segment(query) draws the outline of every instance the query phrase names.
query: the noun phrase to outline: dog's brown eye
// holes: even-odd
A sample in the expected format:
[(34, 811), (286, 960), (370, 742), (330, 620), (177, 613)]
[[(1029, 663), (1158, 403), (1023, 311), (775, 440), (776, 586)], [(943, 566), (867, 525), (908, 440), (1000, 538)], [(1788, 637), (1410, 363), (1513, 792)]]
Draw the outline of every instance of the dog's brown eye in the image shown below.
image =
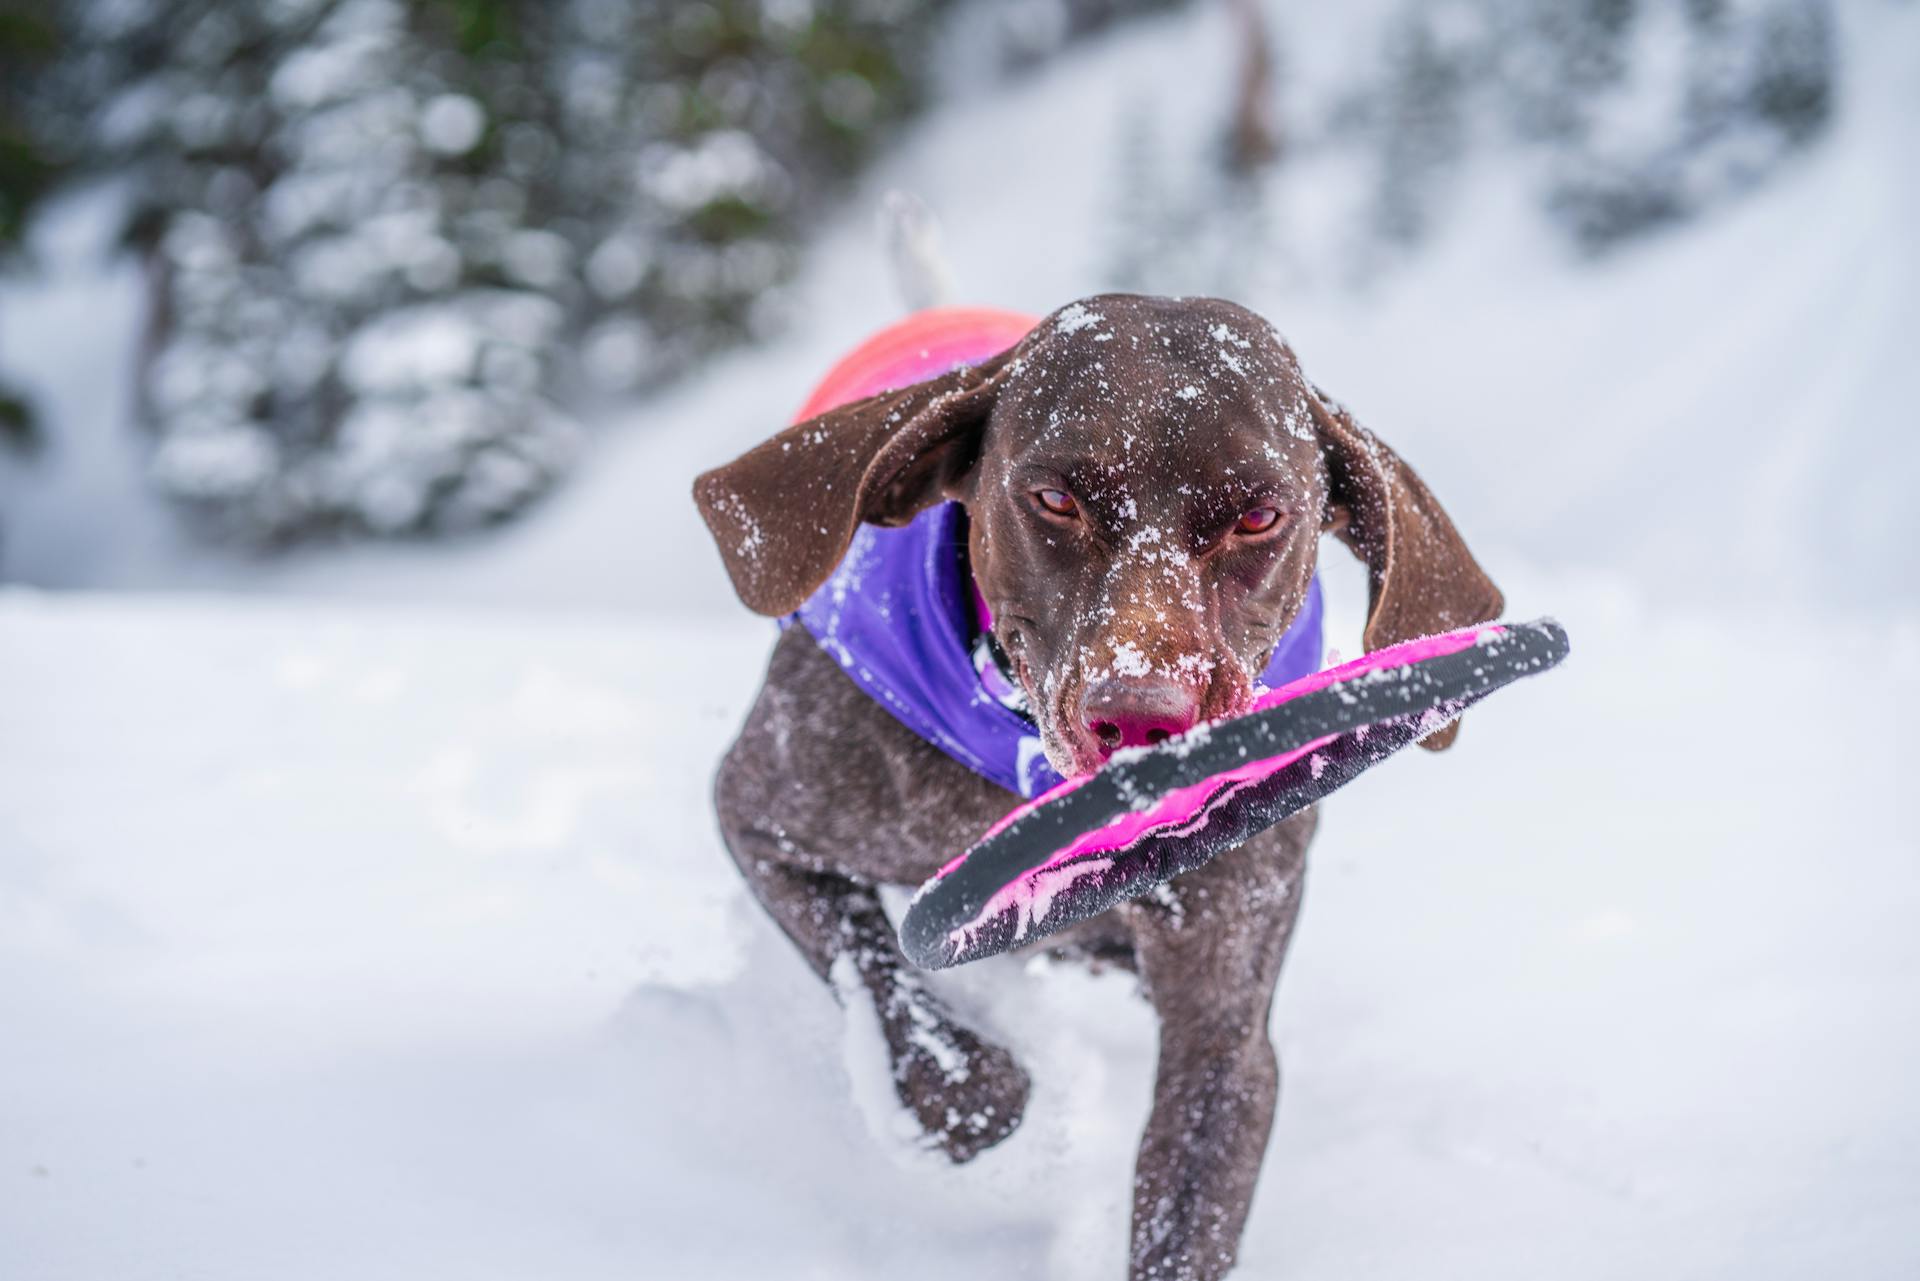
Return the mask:
[(1070, 493), (1056, 489), (1043, 489), (1036, 492), (1035, 497), (1044, 509), (1053, 514), (1063, 516), (1074, 516), (1077, 512), (1077, 502)]
[(1237, 526), (1238, 532), (1245, 534), (1256, 534), (1265, 532), (1273, 528), (1280, 520), (1280, 513), (1276, 508), (1263, 506), (1252, 509), (1242, 515)]

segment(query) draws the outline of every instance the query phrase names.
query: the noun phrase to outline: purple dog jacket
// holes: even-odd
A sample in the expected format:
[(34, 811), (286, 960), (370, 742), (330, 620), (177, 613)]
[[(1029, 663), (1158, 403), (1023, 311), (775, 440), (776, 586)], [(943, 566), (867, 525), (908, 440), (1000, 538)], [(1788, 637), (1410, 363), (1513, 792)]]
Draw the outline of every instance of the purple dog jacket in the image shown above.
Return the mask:
[[(1034, 722), (1005, 704), (988, 683), (1000, 673), (977, 670), (972, 655), (976, 624), (965, 567), (964, 512), (956, 502), (929, 509), (904, 527), (861, 526), (836, 572), (794, 615), (863, 690), (914, 732), (972, 770), (1022, 797), (1033, 797), (1063, 781), (1044, 756)], [(1280, 639), (1259, 680), (1272, 689), (1319, 669), (1322, 652), (1322, 600), (1316, 577), (1297, 618)]]

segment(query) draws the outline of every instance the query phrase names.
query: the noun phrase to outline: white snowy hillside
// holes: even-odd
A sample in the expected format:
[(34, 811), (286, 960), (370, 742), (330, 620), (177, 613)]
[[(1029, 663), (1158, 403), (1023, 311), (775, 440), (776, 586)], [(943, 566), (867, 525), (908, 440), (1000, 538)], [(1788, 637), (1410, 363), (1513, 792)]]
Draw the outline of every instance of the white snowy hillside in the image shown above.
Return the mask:
[[(1124, 1274), (1131, 1165), (1149, 1099), (1156, 1029), (1130, 975), (1005, 956), (934, 978), (956, 1008), (1020, 1054), (1036, 1088), (1022, 1129), (960, 1170), (915, 1147), (886, 1083), (878, 1031), (848, 1019), (749, 899), (717, 837), (708, 795), (714, 765), (753, 697), (774, 629), (736, 604), (688, 495), (692, 475), (771, 434), (842, 351), (899, 314), (872, 211), (897, 188), (935, 209), (963, 301), (1043, 311), (1111, 285), (1112, 233), (1132, 194), (1118, 162), (1140, 134), (1177, 198), (1235, 65), (1229, 6), (1201, 4), (1084, 43), (1010, 85), (949, 84), (810, 246), (792, 326), (652, 398), (603, 405), (574, 473), (524, 520), (464, 542), (312, 549), (257, 560), (191, 542), (151, 489), (131, 418), (144, 289), (137, 263), (105, 257), (127, 194), (110, 186), (63, 198), (35, 229), (41, 269), (0, 281), (0, 359), (59, 428), (43, 458), (0, 457), (0, 1281), (691, 1280), (1109, 1281)], [(1392, 262), (1357, 261), (1346, 221), (1356, 173), (1338, 147), (1304, 148), (1270, 176), (1262, 218), (1198, 210), (1192, 255), (1159, 262), (1155, 288), (1227, 294), (1264, 312), (1295, 343), (1307, 372), (1415, 463), (1506, 593), (1511, 616), (1561, 618), (1573, 656), (1471, 712), (1454, 751), (1395, 758), (1327, 802), (1273, 1023), (1285, 1081), (1237, 1278), (1294, 1281), (1910, 1278), (1920, 1276), (1920, 835), (1911, 816), (1920, 694), (1920, 359), (1919, 4), (1839, 3), (1840, 78), (1830, 131), (1747, 196), (1590, 259), (1541, 222), (1521, 151), (1474, 151), (1421, 246)], [(1284, 30), (1287, 101), (1323, 105), (1391, 4), (1309, 6)], [(1329, 643), (1355, 651), (1364, 589), (1357, 566), (1328, 540)]]

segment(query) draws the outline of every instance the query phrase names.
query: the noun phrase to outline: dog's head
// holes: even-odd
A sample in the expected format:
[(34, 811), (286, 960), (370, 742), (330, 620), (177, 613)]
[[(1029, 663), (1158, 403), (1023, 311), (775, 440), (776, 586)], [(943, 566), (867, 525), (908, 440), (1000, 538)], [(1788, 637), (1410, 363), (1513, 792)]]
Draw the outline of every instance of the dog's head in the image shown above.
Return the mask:
[[(1336, 532), (1371, 569), (1367, 649), (1495, 618), (1503, 600), (1430, 492), (1398, 456), (1306, 380), (1291, 350), (1261, 317), (1224, 300), (1105, 295), (1069, 305), (1041, 322), (1015, 347), (981, 364), (845, 405), (798, 424), (695, 483), (695, 496), (744, 603), (770, 616), (793, 611), (834, 571), (860, 521), (896, 526), (938, 502), (957, 499), (968, 507), (972, 571), (1034, 710), (1050, 763), (1069, 776), (1098, 766), (1114, 748), (1153, 741), (1244, 708), (1272, 649), (1304, 602), (1322, 532)], [(1426, 740), (1434, 748), (1452, 741), (1452, 728)]]

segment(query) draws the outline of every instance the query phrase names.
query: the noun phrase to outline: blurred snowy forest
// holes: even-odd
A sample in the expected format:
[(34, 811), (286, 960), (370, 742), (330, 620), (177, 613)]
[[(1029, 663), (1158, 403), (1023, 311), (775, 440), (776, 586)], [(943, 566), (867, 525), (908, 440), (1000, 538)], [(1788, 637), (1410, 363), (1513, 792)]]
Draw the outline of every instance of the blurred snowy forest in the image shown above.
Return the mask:
[[(850, 181), (927, 106), (1030, 76), (1059, 51), (1169, 0), (722, 0), (718, 3), (490, 0), (68, 0), (13, 9), (0, 25), (0, 251), (17, 274), (36, 270), (23, 238), (34, 209), (65, 188), (113, 191), (116, 246), (141, 264), (134, 385), (118, 442), (200, 538), (264, 550), (318, 537), (437, 534), (507, 520), (593, 455), (589, 423), (611, 399), (647, 393), (742, 343), (762, 342), (802, 322), (789, 286), (814, 234), (847, 199)], [(1336, 78), (1296, 76), (1291, 30), (1308, 10), (1234, 2), (1237, 55), (1198, 128), (1136, 97), (1106, 167), (1112, 200), (1107, 224), (1072, 228), (1033, 210), (1035, 236), (1099, 242), (1096, 284), (1153, 291), (1247, 292), (1250, 262), (1314, 256), (1355, 288), (1391, 271), (1443, 221), (1460, 171), (1486, 153), (1514, 158), (1539, 214), (1575, 254), (1602, 255), (1750, 192), (1824, 134), (1841, 74), (1828, 0), (1452, 0), (1387, 7), (1367, 27), (1366, 47)], [(1, 419), (16, 450), (57, 445), (76, 426), (32, 402), (0, 347)], [(1342, 192), (1335, 235), (1274, 228), (1274, 189), (1306, 181)], [(1021, 140), (981, 138), (980, 182), (1000, 182), (991, 153)], [(1031, 127), (1076, 131), (1071, 116)]]
[[(573, 414), (585, 389), (616, 392), (649, 386), (781, 323), (779, 286), (791, 273), (799, 232), (880, 141), (927, 100), (932, 36), (947, 5), (847, 0), (691, 4), (617, 0), (279, 0), (255, 6), (208, 0), (77, 0), (10, 23), (11, 119), (22, 164), (11, 206), (41, 194), (48, 174), (113, 175), (129, 187), (125, 240), (150, 273), (139, 414), (153, 432), (152, 480), (216, 535), (265, 543), (341, 529), (386, 534), (466, 528), (508, 517), (564, 473), (578, 453)], [(1145, 2), (1086, 0), (1059, 8), (1053, 42), (1086, 32)], [(1008, 63), (1042, 51), (1009, 22), (1002, 56)]]

